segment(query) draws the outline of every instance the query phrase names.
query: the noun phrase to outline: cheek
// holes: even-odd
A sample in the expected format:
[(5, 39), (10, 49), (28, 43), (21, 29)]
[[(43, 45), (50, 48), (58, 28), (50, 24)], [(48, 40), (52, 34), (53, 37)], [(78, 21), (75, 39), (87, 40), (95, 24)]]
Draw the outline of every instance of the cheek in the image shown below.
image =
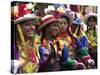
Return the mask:
[(50, 26), (47, 30), (48, 33), (49, 31), (49, 34), (52, 34), (53, 30), (52, 26), (51, 28)]
[(96, 23), (94, 22), (89, 22), (89, 27), (92, 28), (94, 27)]
[(27, 34), (27, 33), (29, 30), (29, 26), (23, 26), (22, 29), (23, 33), (26, 34)]
[(63, 25), (59, 28), (62, 30), (66, 30), (68, 26), (69, 25)]
[(53, 28), (49, 28), (48, 31), (48, 32), (52, 34)]
[(32, 26), (32, 29), (35, 30), (35, 26)]
[(90, 25), (94, 24), (95, 23), (90, 21), (89, 24)]
[(96, 22), (93, 22), (94, 27), (96, 24)]
[(67, 29), (68, 25), (68, 24), (66, 24), (65, 26)]
[(52, 25), (51, 27), (50, 25), (47, 29), (48, 32), (51, 32), (53, 29)]

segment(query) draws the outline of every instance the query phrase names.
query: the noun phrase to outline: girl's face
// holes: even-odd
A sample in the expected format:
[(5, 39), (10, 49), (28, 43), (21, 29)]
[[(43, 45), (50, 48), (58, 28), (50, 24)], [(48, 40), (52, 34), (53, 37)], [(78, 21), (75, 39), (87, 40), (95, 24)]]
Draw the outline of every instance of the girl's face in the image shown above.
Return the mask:
[(25, 21), (24, 24), (23, 22), (21, 26), (22, 28), (23, 33), (25, 37), (30, 37), (28, 38), (33, 37), (35, 29), (35, 25), (32, 24), (34, 24), (34, 20), (27, 20), (29, 21)]
[(94, 29), (94, 28), (96, 24), (96, 20), (94, 18), (90, 18), (89, 22), (88, 20), (88, 25), (90, 29)]
[(48, 26), (47, 28), (46, 26), (46, 31), (50, 33), (50, 35), (56, 36), (57, 35), (59, 31), (58, 22), (52, 22), (54, 23), (50, 23)]
[(62, 21), (59, 25), (60, 31), (61, 33), (65, 33), (67, 29), (68, 25), (68, 21), (64, 18), (62, 18)]

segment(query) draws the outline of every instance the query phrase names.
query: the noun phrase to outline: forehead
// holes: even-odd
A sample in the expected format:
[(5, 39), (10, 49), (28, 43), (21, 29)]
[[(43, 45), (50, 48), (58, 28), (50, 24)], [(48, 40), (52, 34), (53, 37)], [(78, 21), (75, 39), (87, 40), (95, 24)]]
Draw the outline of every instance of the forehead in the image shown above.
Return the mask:
[(63, 17), (61, 21), (61, 23), (66, 22), (68, 22), (68, 19), (67, 19)]
[(94, 18), (90, 18), (90, 20), (96, 20)]
[(36, 19), (32, 19), (24, 21), (21, 23), (24, 24), (36, 22)]
[(88, 19), (91, 20), (96, 20), (96, 17), (92, 16)]
[(35, 20), (36, 19), (31, 19), (24, 22), (27, 23), (34, 22)]
[(49, 26), (53, 26), (59, 24), (59, 22), (57, 21), (50, 23)]

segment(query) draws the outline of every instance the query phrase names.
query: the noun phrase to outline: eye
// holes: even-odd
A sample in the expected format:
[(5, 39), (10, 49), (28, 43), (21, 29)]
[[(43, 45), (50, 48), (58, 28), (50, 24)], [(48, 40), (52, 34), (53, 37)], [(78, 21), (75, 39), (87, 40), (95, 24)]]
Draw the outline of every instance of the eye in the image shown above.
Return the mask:
[(36, 23), (37, 22), (32, 22), (33, 27)]
[(66, 22), (64, 22), (64, 24), (69, 24)]
[(58, 26), (58, 23), (56, 23), (56, 26)]
[(62, 22), (60, 22), (59, 25), (64, 23)]
[(36, 20), (35, 19), (32, 23), (33, 26), (39, 23), (38, 22), (37, 20)]
[(31, 24), (27, 23), (23, 25), (29, 26)]

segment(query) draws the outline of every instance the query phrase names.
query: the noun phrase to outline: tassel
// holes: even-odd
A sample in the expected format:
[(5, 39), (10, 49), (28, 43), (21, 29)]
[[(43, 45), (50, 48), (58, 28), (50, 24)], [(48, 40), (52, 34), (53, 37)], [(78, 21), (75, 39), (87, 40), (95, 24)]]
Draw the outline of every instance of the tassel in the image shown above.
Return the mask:
[(74, 33), (75, 34), (77, 34), (79, 27), (77, 27)]
[(20, 24), (17, 25), (17, 26), (20, 37), (21, 41), (22, 41), (23, 45), (25, 45), (25, 41), (24, 38), (21, 27), (20, 28)]
[(31, 48), (29, 48), (28, 52), (31, 60), (33, 63), (37, 63), (36, 53), (35, 49)]
[(24, 49), (25, 54), (28, 56), (29, 59), (29, 55), (27, 55), (28, 46), (29, 42), (29, 39), (26, 43), (24, 37), (24, 36), (22, 32), (22, 30), (20, 26), (20, 24), (17, 25), (17, 26), (20, 38), (22, 42)]

